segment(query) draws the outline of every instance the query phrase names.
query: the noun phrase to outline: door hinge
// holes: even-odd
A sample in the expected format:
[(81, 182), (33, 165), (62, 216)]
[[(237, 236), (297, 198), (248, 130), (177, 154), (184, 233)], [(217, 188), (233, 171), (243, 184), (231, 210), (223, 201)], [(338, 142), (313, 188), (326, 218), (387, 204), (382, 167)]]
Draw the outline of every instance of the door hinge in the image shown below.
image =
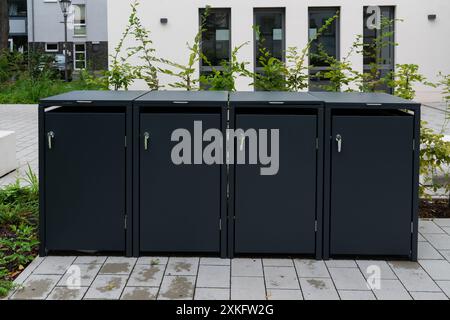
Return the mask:
[(126, 231), (127, 227), (127, 215), (125, 215), (124, 218), (124, 228)]
[(127, 136), (125, 136), (124, 143), (125, 148), (127, 148)]
[(315, 232), (319, 231), (318, 230), (318, 227), (317, 220), (315, 222)]
[(221, 232), (222, 228), (222, 219), (219, 219), (219, 229)]

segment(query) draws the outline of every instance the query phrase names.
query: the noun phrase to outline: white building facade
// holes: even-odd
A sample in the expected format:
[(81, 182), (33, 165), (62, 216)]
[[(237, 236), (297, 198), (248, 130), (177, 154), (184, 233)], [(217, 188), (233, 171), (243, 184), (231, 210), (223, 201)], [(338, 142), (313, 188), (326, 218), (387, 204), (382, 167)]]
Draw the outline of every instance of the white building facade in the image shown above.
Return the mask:
[[(393, 40), (399, 44), (383, 50), (387, 62), (384, 67), (387, 71), (397, 64), (416, 64), (420, 66), (420, 71), (430, 82), (437, 81), (437, 73), (450, 74), (450, 0), (244, 0), (173, 0), (157, 1), (140, 0), (139, 15), (145, 27), (150, 30), (157, 56), (183, 64), (187, 63), (189, 51), (185, 43), (192, 42), (199, 28), (201, 9), (208, 5), (212, 8), (210, 16), (212, 20), (209, 24), (209, 42), (204, 44), (210, 58), (217, 61), (227, 56), (233, 47), (250, 42), (239, 51), (239, 60), (249, 62), (248, 69), (257, 71), (256, 43), (253, 25), (259, 25), (270, 51), (276, 56), (284, 59), (286, 49), (290, 47), (304, 48), (319, 26), (338, 10), (339, 18), (323, 37), (323, 44), (329, 53), (338, 58), (346, 56), (357, 36), (369, 37), (374, 34), (367, 30), (369, 16), (379, 10), (383, 17), (395, 19)], [(132, 0), (108, 0), (108, 34), (109, 52), (113, 52), (128, 21)], [(439, 97), (438, 90), (418, 84), (416, 88), (418, 97), (423, 100), (435, 100)], [(353, 54), (350, 58), (353, 68), (361, 72), (367, 66), (367, 59), (361, 54)], [(236, 86), (238, 90), (255, 90), (250, 84), (253, 80), (244, 77), (237, 79)], [(163, 86), (174, 81), (172, 77), (162, 74), (159, 80)], [(132, 89), (145, 89), (145, 85), (137, 80)], [(208, 68), (201, 67), (199, 62), (198, 72), (207, 72)], [(316, 85), (311, 82), (311, 89)]]

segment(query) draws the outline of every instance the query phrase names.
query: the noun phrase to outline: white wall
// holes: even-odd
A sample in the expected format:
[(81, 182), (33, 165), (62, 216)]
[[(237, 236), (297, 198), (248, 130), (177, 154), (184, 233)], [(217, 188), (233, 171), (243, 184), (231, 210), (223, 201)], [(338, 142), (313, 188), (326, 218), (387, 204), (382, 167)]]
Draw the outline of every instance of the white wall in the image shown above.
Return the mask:
[[(231, 8), (231, 35), (232, 47), (250, 40), (250, 45), (243, 48), (240, 53), (240, 59), (251, 62), (249, 68), (253, 69), (253, 7), (286, 7), (286, 47), (295, 46), (302, 48), (307, 43), (308, 29), (308, 6), (341, 6), (340, 39), (341, 56), (344, 56), (353, 43), (356, 35), (363, 33), (363, 5), (385, 5), (396, 6), (396, 18), (405, 20), (396, 24), (396, 40), (399, 44), (395, 54), (395, 64), (414, 63), (420, 65), (420, 71), (431, 81), (436, 80), (436, 74), (440, 71), (450, 75), (450, 0), (283, 0), (167, 0), (163, 1), (141, 0), (139, 11), (142, 21), (152, 32), (151, 37), (157, 50), (157, 55), (184, 64), (188, 56), (187, 42), (192, 41), (198, 29), (198, 9), (206, 6)], [(111, 53), (117, 43), (127, 22), (131, 0), (108, 0), (108, 38)], [(237, 79), (237, 90), (252, 90), (249, 79)], [(355, 68), (362, 70), (362, 56), (353, 56), (352, 61)], [(424, 93), (429, 94), (432, 89), (419, 86), (417, 90), (419, 95)], [(167, 84), (174, 79), (161, 74), (161, 84)], [(428, 21), (427, 16), (432, 13), (438, 15), (435, 22)], [(162, 25), (159, 20), (168, 17), (168, 25)], [(133, 88), (145, 89), (145, 85), (138, 83)]]

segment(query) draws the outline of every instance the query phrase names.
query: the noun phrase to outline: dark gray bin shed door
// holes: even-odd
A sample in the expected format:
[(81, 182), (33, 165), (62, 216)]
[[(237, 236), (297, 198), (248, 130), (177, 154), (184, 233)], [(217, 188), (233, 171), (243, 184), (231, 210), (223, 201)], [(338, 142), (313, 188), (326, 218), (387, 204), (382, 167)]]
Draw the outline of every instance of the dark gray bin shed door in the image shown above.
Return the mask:
[(317, 115), (275, 115), (237, 114), (236, 119), (236, 128), (279, 129), (280, 141), (280, 161), (278, 174), (271, 176), (260, 176), (260, 165), (236, 165), (235, 180), (235, 253), (313, 254), (315, 250), (316, 185), (316, 139)]
[[(409, 116), (357, 116), (335, 115), (332, 121), (332, 151), (330, 251), (332, 255), (397, 255), (410, 256), (411, 246), (413, 155), (413, 118)], [(338, 134), (342, 136), (342, 148), (339, 154), (335, 139)]]
[[(212, 165), (176, 165), (172, 162), (171, 155), (172, 148), (178, 142), (171, 142), (171, 136), (173, 131), (178, 128), (183, 128), (189, 130), (194, 144), (193, 121), (202, 121), (203, 131), (210, 128), (220, 128), (220, 114), (176, 114), (142, 113), (140, 122), (141, 134), (140, 155), (140, 252), (203, 252), (218, 253), (220, 249), (220, 237), (219, 222), (220, 216), (221, 166), (216, 164)], [(144, 150), (143, 134), (149, 132), (148, 149)], [(203, 146), (210, 143), (203, 142)]]
[(54, 113), (48, 112), (45, 117), (45, 133), (53, 131), (55, 135), (50, 150), (46, 136), (45, 170), (46, 174), (45, 180), (46, 246), (48, 250), (76, 250), (121, 251), (125, 250), (125, 232), (124, 227), (125, 205), (125, 149), (124, 145), (125, 129), (125, 115), (121, 113)]

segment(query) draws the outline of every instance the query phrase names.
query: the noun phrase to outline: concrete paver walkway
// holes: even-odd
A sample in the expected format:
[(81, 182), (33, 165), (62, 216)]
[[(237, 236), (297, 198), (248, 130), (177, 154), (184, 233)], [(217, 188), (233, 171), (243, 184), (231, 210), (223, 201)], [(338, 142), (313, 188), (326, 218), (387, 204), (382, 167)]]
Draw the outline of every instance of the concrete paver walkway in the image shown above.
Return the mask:
[(80, 299), (185, 300), (234, 300), (238, 299), (273, 300), (314, 300), (318, 299), (369, 300), (413, 299), (448, 300), (450, 296), (450, 219), (420, 220), (419, 262), (399, 261), (340, 260), (319, 261), (306, 259), (271, 259), (249, 258), (225, 259), (201, 257), (146, 257), (136, 258), (93, 256), (52, 256), (44, 258), (38, 257), (16, 280), (17, 288), (9, 295), (8, 299), (26, 299), (73, 300)]

